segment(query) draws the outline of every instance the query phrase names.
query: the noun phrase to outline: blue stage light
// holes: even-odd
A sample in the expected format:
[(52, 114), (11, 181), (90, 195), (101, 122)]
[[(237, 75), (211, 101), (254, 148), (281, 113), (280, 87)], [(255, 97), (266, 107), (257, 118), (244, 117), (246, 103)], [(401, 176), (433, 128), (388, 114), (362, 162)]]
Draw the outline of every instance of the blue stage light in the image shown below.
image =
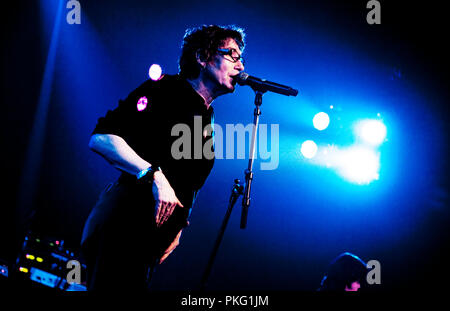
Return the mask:
[(330, 122), (330, 119), (327, 113), (323, 112), (319, 112), (314, 116), (313, 121), (314, 127), (318, 130), (323, 130), (327, 128)]
[(356, 145), (344, 148), (340, 148), (334, 145), (329, 145), (320, 148), (320, 152), (312, 159), (312, 163), (317, 165), (326, 167), (332, 169), (345, 180), (355, 184), (364, 185), (369, 184), (373, 181), (379, 179), (380, 159), (380, 153), (373, 149), (362, 145)]
[(318, 147), (317, 146), (315, 142), (311, 140), (304, 141), (301, 147), (301, 152), (303, 155), (305, 157), (309, 159), (313, 158), (316, 155)]
[(358, 146), (353, 146), (341, 151), (336, 162), (337, 167), (336, 168), (338, 173), (345, 179), (353, 183), (362, 185), (371, 183), (374, 180), (378, 180), (379, 176), (379, 170), (380, 166), (379, 153), (369, 148)]
[(386, 126), (380, 120), (370, 119), (366, 119), (360, 121), (356, 123), (355, 128), (355, 134), (365, 143), (375, 146), (382, 144), (386, 137), (387, 131)]

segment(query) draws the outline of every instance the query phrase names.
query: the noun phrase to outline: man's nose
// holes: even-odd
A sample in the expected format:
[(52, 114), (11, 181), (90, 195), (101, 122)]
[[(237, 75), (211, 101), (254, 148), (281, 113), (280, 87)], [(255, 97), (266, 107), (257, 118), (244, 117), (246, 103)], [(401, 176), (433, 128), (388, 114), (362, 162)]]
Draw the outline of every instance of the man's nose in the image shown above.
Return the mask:
[(244, 70), (244, 66), (242, 62), (239, 60), (236, 64), (235, 69), (239, 71), (243, 71)]

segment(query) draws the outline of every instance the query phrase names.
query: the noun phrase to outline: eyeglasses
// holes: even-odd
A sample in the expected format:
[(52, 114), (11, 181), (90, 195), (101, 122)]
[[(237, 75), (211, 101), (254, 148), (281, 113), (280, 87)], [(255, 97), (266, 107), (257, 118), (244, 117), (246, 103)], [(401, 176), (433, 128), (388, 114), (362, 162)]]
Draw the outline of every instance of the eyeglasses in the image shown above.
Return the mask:
[(227, 55), (230, 56), (232, 60), (231, 60), (224, 58), (235, 63), (239, 61), (244, 65), (244, 60), (240, 54), (233, 48), (225, 49), (220, 49), (220, 48), (216, 50), (223, 56)]

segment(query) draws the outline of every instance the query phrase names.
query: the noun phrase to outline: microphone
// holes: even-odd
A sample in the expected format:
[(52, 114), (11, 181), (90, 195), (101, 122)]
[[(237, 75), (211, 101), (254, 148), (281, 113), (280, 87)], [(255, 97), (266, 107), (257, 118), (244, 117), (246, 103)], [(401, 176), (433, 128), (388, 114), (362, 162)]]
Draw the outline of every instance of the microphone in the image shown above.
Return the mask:
[(288, 96), (297, 96), (298, 90), (291, 88), (291, 87), (272, 82), (259, 78), (251, 76), (244, 72), (240, 72), (235, 78), (238, 84), (242, 86), (247, 85), (251, 87), (255, 91), (264, 92), (268, 91)]

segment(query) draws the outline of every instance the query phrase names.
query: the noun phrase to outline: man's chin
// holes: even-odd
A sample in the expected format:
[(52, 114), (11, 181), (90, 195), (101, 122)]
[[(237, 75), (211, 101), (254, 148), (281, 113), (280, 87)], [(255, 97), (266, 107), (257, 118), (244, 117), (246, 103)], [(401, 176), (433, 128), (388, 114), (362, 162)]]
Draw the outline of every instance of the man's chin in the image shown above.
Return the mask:
[(235, 91), (235, 87), (234, 85), (230, 83), (231, 84), (222, 84), (221, 88), (220, 89), (220, 94), (223, 95), (230, 93), (233, 93)]
[(224, 94), (231, 93), (233, 93), (235, 90), (235, 86), (233, 85), (228, 85), (230, 86), (226, 86), (223, 88)]

